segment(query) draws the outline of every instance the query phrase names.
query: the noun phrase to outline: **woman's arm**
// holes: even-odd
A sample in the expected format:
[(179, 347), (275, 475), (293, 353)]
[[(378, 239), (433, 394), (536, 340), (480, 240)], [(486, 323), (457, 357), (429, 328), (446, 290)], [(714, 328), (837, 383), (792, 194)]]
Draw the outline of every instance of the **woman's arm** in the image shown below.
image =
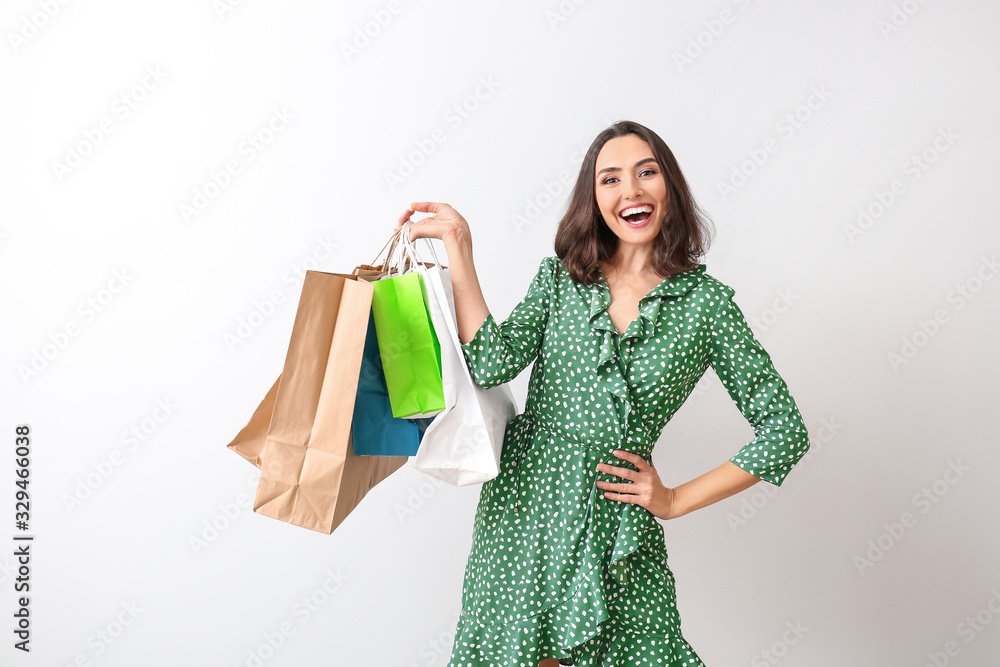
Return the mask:
[(732, 400), (754, 430), (756, 436), (729, 459), (733, 464), (759, 479), (780, 486), (790, 470), (804, 455), (809, 447), (808, 433), (802, 416), (786, 382), (777, 371), (770, 356), (753, 333), (742, 311), (732, 298), (736, 291), (726, 285), (719, 304), (711, 318), (708, 345), (710, 363)]
[(666, 520), (676, 518), (729, 497), (755, 484), (761, 480), (729, 461), (694, 479), (674, 488), (664, 487), (654, 466), (641, 457), (633, 453), (622, 451), (615, 451), (616, 456), (633, 464), (638, 470), (599, 464), (597, 470), (607, 472), (630, 481), (622, 483), (598, 481), (597, 486), (605, 491), (606, 498), (637, 504), (645, 508), (658, 518)]
[(421, 237), (441, 239), (445, 246), (454, 298), (459, 337), (462, 344), (468, 343), (482, 325), (490, 311), (485, 301), (474, 265), (471, 233), (467, 221), (449, 204), (428, 202), (414, 202), (401, 216), (397, 224), (397, 229), (416, 211), (435, 214), (412, 223), (409, 232), (411, 241)]
[(464, 345), (472, 339), (490, 312), (485, 300), (473, 261), (471, 236), (464, 236), (457, 231), (450, 244), (445, 240), (453, 291), (460, 342)]
[(473, 380), (479, 387), (490, 388), (512, 380), (538, 356), (548, 319), (549, 305), (554, 293), (554, 281), (561, 264), (556, 257), (542, 258), (526, 294), (502, 323), (495, 320), (486, 305), (473, 263), (471, 234), (467, 222), (449, 205), (440, 203), (416, 202), (401, 216), (398, 224), (403, 224), (414, 210), (435, 214), (417, 221), (406, 229), (411, 239), (426, 237), (438, 238), (444, 241), (448, 255), (448, 268), (455, 305), (455, 311), (461, 348)]
[(729, 497), (752, 486), (761, 480), (737, 466), (729, 460), (716, 468), (690, 481), (668, 490), (669, 503), (662, 519), (670, 519), (679, 517)]

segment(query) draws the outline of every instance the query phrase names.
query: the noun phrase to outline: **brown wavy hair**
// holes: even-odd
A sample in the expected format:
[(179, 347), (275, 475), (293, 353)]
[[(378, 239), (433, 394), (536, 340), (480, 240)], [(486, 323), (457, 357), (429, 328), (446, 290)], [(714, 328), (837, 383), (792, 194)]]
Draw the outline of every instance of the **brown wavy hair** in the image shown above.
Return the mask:
[(655, 132), (638, 123), (622, 120), (614, 123), (597, 135), (586, 153), (566, 211), (557, 228), (554, 244), (555, 253), (567, 267), (573, 280), (587, 285), (603, 281), (598, 262), (609, 261), (617, 250), (619, 239), (605, 222), (596, 201), (595, 177), (597, 155), (609, 139), (635, 134), (649, 145), (666, 181), (667, 191), (666, 214), (658, 237), (653, 241), (652, 262), (657, 274), (664, 278), (695, 268), (711, 243), (712, 228), (710, 219), (693, 198), (686, 180), (671, 150)]

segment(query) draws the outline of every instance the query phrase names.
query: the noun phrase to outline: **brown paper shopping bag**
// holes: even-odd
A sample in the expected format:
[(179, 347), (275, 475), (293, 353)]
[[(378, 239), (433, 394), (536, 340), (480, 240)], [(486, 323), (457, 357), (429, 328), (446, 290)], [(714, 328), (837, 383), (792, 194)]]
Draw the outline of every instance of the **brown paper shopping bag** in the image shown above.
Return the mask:
[(265, 445), (268, 428), (275, 403), (275, 399), (280, 381), (280, 375), (267, 393), (247, 424), (227, 446), (230, 449), (259, 468), (261, 467), (260, 455)]
[[(345, 458), (331, 531), (337, 527), (343, 520), (360, 502), (370, 489), (401, 467), (409, 458), (404, 456), (367, 456), (359, 457), (354, 454), (353, 442), (348, 442), (345, 448)], [(281, 379), (279, 375), (248, 423), (227, 447), (255, 465), (261, 469), (261, 453), (264, 447), (277, 392)]]
[[(408, 461), (407, 457), (359, 457), (352, 454), (351, 423), (372, 296), (372, 284), (354, 275), (307, 271), (296, 315), (289, 347), (281, 375), (237, 440), (242, 444), (230, 447), (246, 459), (258, 462), (261, 472), (254, 504), (254, 512), (330, 535), (371, 489)], [(262, 449), (255, 451), (260, 445), (259, 430), (273, 392), (273, 405)]]

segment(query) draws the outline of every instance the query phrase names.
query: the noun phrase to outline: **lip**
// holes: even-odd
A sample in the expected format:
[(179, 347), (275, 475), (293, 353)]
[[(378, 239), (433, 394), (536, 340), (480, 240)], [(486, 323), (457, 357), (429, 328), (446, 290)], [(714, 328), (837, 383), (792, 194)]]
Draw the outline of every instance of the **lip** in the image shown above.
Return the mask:
[[(650, 202), (637, 202), (626, 205), (617, 212), (618, 219), (624, 224), (630, 228), (637, 229), (641, 228), (647, 225), (652, 221), (656, 211), (656, 205)], [(647, 219), (641, 223), (637, 224), (630, 223), (622, 216), (622, 212), (630, 208), (638, 207), (639, 206), (650, 206), (653, 210)]]

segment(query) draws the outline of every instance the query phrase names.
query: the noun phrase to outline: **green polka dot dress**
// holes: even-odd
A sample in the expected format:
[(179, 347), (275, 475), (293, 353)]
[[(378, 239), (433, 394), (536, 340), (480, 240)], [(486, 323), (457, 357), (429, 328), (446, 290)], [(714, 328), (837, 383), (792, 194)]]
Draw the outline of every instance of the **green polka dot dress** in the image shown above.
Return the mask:
[(622, 482), (620, 477), (595, 470), (598, 462), (633, 468), (611, 453), (617, 447), (649, 459), (660, 432), (711, 364), (743, 415), (753, 425), (756, 436), (731, 459), (737, 466), (777, 486), (808, 448), (808, 434), (794, 400), (732, 298), (734, 290), (705, 273), (705, 264), (664, 280), (640, 301), (639, 315), (620, 336), (607, 311), (611, 297), (606, 281), (590, 286), (573, 281), (558, 256), (543, 259), (525, 297), (499, 326), (490, 313), (463, 351), (476, 384), (486, 388), (510, 381), (534, 360), (524, 412), (507, 423), (499, 476), (482, 485), (463, 585), (462, 608), (449, 667), (536, 667), (542, 659), (559, 658), (561, 664), (581, 667), (704, 666), (681, 633), (673, 575), (668, 566), (663, 527), (649, 511), (637, 505), (605, 498), (596, 481)]

